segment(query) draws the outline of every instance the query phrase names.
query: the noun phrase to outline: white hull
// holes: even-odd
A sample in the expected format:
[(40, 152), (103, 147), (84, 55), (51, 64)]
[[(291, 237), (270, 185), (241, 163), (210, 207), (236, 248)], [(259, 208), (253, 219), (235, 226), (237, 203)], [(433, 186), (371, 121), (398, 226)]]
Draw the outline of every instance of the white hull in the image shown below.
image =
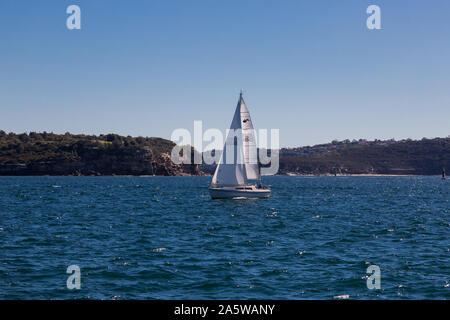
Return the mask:
[(265, 198), (270, 197), (271, 193), (270, 189), (264, 188), (258, 188), (254, 185), (250, 185), (246, 186), (226, 187), (209, 187), (209, 191), (212, 199), (223, 199), (244, 198)]

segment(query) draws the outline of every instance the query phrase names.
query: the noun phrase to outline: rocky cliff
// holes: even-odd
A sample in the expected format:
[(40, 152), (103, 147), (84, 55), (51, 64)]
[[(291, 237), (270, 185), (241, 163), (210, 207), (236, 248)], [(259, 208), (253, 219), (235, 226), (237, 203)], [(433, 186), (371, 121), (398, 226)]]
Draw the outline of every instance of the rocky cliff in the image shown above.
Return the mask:
[(201, 175), (202, 173), (197, 165), (177, 165), (171, 160), (170, 153), (174, 145), (171, 141), (158, 138), (141, 138), (123, 137), (115, 135), (98, 136), (41, 134), (31, 133), (27, 135), (4, 134), (0, 130), (0, 175), (161, 175), (165, 176), (186, 175)]
[[(168, 140), (156, 138), (121, 136), (114, 134), (96, 136), (92, 135), (74, 135), (67, 133), (63, 135), (43, 132), (39, 133), (8, 134), (0, 130), (0, 175), (163, 175), (168, 176), (213, 174), (216, 165), (175, 165), (170, 156), (174, 143)], [(450, 173), (450, 138), (427, 139), (420, 140), (384, 141), (348, 140), (309, 147), (280, 149), (280, 169), (278, 174), (394, 174), (439, 175), (444, 167)]]

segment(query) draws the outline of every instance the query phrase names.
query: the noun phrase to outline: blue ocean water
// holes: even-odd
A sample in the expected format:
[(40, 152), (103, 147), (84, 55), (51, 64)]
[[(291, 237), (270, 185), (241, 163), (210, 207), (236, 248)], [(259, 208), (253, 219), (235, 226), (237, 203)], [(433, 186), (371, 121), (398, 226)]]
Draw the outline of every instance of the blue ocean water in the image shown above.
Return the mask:
[[(295, 177), (277, 176), (264, 179), (272, 187), (273, 195), (270, 199), (248, 200), (210, 200), (207, 187), (211, 177), (0, 177), (0, 299), (71, 299), (75, 298), (112, 299), (329, 299), (339, 295), (349, 295), (349, 299), (450, 299), (450, 181), (441, 181), (439, 177)], [(68, 265), (79, 265), (81, 272), (81, 290), (69, 290), (66, 285)], [(381, 270), (381, 289), (367, 289), (367, 267), (376, 264)]]

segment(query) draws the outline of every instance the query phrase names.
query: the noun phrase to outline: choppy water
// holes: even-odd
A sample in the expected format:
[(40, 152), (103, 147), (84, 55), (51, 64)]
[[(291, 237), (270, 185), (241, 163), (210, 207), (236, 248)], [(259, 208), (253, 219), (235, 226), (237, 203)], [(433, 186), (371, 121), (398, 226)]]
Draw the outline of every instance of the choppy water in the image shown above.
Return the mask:
[[(58, 299), (81, 298), (108, 299), (206, 299), (330, 299), (338, 295), (349, 295), (350, 299), (400, 298), (405, 299), (431, 298), (450, 299), (450, 180), (442, 181), (437, 177), (280, 177), (264, 179), (272, 186), (273, 198), (257, 200), (210, 200), (207, 189), (210, 177), (0, 177), (0, 299)], [(367, 267), (374, 264), (381, 268), (381, 290), (369, 290), (366, 285)], [(66, 268), (73, 263), (81, 268), (81, 290), (68, 290)]]

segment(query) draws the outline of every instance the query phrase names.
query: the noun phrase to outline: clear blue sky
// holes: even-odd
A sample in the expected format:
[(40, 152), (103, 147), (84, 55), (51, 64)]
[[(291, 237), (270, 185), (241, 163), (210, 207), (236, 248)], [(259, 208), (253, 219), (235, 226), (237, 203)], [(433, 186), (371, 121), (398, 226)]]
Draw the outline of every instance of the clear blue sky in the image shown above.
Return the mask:
[[(44, 131), (100, 134), (113, 132), (124, 135), (160, 136), (168, 139), (175, 128), (193, 129), (193, 120), (203, 120), (205, 128), (226, 129), (230, 123), (241, 87), (256, 128), (280, 128), (281, 146), (300, 146), (328, 142), (334, 139), (370, 139), (444, 137), (450, 135), (450, 0), (420, 1), (350, 1), (285, 0), (275, 1), (220, 0), (215, 1), (183, 0), (178, 1), (72, 0), (35, 1), (1, 0), (0, 6), (0, 130), (17, 132)], [(371, 31), (366, 28), (366, 8), (370, 3), (381, 6), (382, 30)], [(78, 3), (82, 12), (82, 29), (69, 31), (66, 27), (66, 6)]]

